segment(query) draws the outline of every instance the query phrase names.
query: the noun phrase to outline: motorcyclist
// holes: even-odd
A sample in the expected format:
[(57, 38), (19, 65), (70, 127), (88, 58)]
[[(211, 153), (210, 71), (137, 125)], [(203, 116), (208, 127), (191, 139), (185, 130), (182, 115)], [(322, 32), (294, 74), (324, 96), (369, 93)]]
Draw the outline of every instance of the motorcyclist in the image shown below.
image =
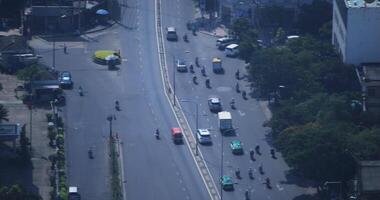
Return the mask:
[(255, 150), (258, 154), (260, 151), (260, 146), (258, 145), (255, 146)]
[(205, 76), (206, 76), (206, 70), (204, 65), (203, 64), (201, 71), (202, 75)]
[(263, 174), (264, 173), (263, 168), (262, 164), (261, 166), (260, 164), (259, 169), (260, 174)]
[(235, 174), (237, 178), (238, 178), (242, 177), (240, 175), (240, 169), (238, 168), (235, 170)]
[(194, 73), (194, 69), (193, 64), (190, 64), (190, 65), (189, 69), (190, 67), (190, 72), (193, 73)]
[(235, 87), (237, 92), (241, 92), (240, 91), (239, 83), (237, 82)]
[(199, 66), (199, 58), (197, 56), (195, 59), (195, 63), (198, 68)]
[(231, 108), (234, 109), (235, 107), (235, 100), (236, 99), (232, 98), (230, 104)]
[(188, 38), (186, 33), (183, 37), (183, 40), (186, 42), (188, 42)]
[(237, 72), (236, 70), (235, 75), (236, 79), (239, 79), (239, 75), (240, 75), (239, 69), (237, 69)]
[(253, 149), (250, 149), (250, 156), (253, 157), (255, 152), (254, 151)]
[(159, 129), (157, 128), (155, 132), (155, 134), (154, 134), (157, 139), (159, 138)]
[(115, 106), (116, 110), (119, 110), (120, 108), (119, 101), (117, 99), (115, 102)]
[(196, 83), (197, 83), (197, 78), (194, 74), (193, 78), (193, 82)]
[(248, 169), (248, 174), (251, 179), (253, 179), (253, 169), (251, 168)]
[(246, 92), (244, 90), (242, 93), (243, 98), (246, 98)]
[(206, 83), (206, 87), (210, 87), (210, 79), (208, 77), (205, 82)]
[(273, 158), (274, 156), (275, 158), (275, 152), (273, 148), (270, 150), (270, 152)]
[(80, 96), (83, 96), (83, 88), (80, 86), (79, 85), (78, 91)]
[(245, 199), (248, 200), (250, 199), (249, 195), (249, 191), (247, 189), (245, 192)]
[(88, 152), (89, 158), (93, 158), (93, 152), (91, 146), (88, 150)]

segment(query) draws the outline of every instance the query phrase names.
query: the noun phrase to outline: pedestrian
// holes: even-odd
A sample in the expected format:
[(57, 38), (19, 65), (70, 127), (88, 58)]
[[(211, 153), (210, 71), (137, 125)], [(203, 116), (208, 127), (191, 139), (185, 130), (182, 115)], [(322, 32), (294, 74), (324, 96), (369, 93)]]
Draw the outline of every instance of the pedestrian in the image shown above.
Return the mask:
[(65, 43), (63, 49), (65, 54), (67, 54), (67, 47)]

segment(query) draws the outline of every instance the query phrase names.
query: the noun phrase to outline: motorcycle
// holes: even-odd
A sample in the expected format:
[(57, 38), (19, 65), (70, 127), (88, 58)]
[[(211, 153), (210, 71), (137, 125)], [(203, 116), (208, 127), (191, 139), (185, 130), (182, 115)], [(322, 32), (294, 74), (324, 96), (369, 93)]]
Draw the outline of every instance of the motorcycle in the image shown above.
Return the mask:
[(235, 170), (235, 175), (237, 179), (241, 179), (240, 169), (239, 168)]
[(254, 152), (251, 148), (250, 153), (250, 157), (252, 161), (255, 161)]
[(249, 168), (248, 174), (250, 179), (254, 180), (252, 179), (254, 179), (253, 172), (252, 168)]
[(238, 69), (235, 73), (235, 78), (238, 79), (239, 79), (239, 75), (240, 73)]
[(88, 155), (90, 159), (93, 159), (94, 158), (92, 149), (90, 148), (88, 151)]
[(210, 79), (207, 78), (205, 82), (207, 88), (208, 88), (212, 87), (210, 85)]
[(115, 101), (115, 109), (118, 111), (120, 111), (120, 106), (118, 101)]
[(80, 85), (78, 91), (80, 96), (84, 96), (82, 87)]
[(259, 173), (263, 175), (264, 173), (262, 165), (260, 165), (259, 168)]
[(274, 149), (271, 149), (270, 151), (272, 158), (274, 158), (275, 160), (276, 157)]
[(260, 146), (258, 145), (256, 145), (255, 149), (256, 153), (260, 155), (261, 154), (260, 150)]
[(236, 109), (235, 104), (235, 102), (233, 98), (230, 103), (231, 109), (235, 109), (234, 110)]
[(250, 199), (249, 192), (247, 189), (245, 192), (245, 200), (249, 200)]
[(267, 177), (265, 183), (268, 189), (271, 189), (272, 188), (271, 185), (269, 177), (268, 179)]
[(243, 91), (242, 94), (243, 99), (246, 99), (247, 98), (246, 93), (247, 92)]
[(241, 93), (240, 92), (239, 82), (238, 84), (237, 82), (235, 88), (237, 93)]
[(206, 73), (205, 66), (203, 66), (201, 70), (202, 75), (206, 77)]
[(156, 129), (156, 130), (155, 134), (154, 134), (157, 140), (161, 139), (160, 138), (159, 133), (159, 129)]
[(191, 64), (189, 68), (190, 68), (190, 72), (192, 73), (196, 73), (194, 71), (194, 68), (192, 64)]
[(192, 78), (194, 84), (197, 84), (197, 77), (195, 76), (193, 76), (193, 80)]
[(189, 42), (187, 35), (186, 33), (183, 37), (183, 39), (185, 42)]

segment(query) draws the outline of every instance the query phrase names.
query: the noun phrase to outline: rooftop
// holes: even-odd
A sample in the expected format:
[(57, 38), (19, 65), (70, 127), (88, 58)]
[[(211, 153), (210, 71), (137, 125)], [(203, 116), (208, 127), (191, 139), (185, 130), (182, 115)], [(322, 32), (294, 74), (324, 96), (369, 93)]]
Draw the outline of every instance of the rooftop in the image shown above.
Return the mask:
[(374, 1), (371, 3), (366, 3), (366, 1), (364, 0), (345, 0), (347, 8), (363, 8), (367, 7), (372, 8), (380, 8), (380, 1), (378, 0), (366, 0), (369, 2)]

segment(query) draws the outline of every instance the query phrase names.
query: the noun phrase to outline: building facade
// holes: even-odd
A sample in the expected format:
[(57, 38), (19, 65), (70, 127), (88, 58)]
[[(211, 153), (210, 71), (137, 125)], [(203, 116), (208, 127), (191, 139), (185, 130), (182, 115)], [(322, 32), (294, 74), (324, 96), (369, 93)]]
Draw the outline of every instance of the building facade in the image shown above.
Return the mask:
[(332, 36), (332, 43), (340, 54), (341, 54), (343, 62), (347, 64), (359, 65), (362, 63), (380, 63), (380, 42), (379, 38), (380, 34), (380, 1), (376, 0), (371, 3), (367, 3), (363, 0), (334, 0), (333, 5)]

